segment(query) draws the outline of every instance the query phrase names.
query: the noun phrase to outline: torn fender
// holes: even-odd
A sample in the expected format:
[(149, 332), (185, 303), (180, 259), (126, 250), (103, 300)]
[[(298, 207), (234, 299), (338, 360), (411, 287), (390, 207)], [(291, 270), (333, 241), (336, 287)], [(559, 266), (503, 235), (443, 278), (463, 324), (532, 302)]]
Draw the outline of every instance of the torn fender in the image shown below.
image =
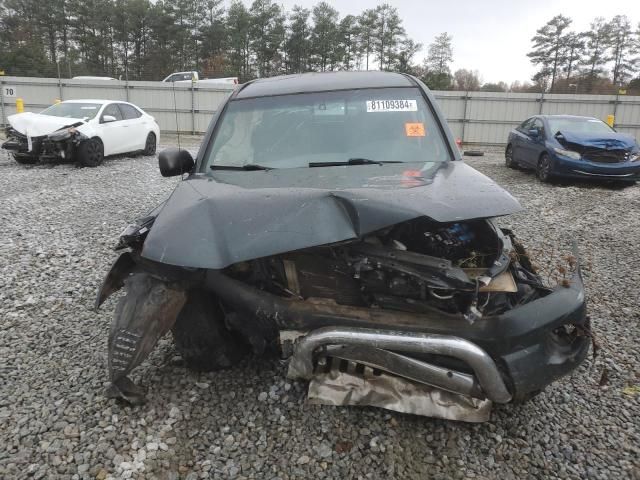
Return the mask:
[(104, 301), (111, 295), (122, 288), (125, 280), (133, 271), (136, 265), (131, 253), (127, 251), (121, 254), (111, 267), (98, 291), (94, 306), (94, 310), (97, 311)]
[(162, 336), (170, 330), (186, 301), (186, 291), (179, 289), (175, 289), (169, 284), (144, 273), (136, 273), (125, 280), (127, 295), (120, 300), (116, 309), (110, 332), (108, 346), (108, 366), (110, 377), (112, 383), (107, 391), (107, 396), (125, 399), (131, 403), (137, 404), (143, 402), (143, 392), (126, 376), (147, 357)]

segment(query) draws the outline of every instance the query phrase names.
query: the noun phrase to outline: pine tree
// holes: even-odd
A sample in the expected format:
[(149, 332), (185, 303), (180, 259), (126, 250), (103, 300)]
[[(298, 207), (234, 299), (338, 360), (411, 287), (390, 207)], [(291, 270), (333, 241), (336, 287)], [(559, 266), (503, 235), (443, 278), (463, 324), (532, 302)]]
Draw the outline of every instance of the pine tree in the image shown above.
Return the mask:
[(554, 86), (564, 60), (563, 55), (566, 50), (566, 44), (568, 37), (566, 30), (572, 22), (571, 19), (562, 15), (558, 15), (554, 17), (542, 27), (536, 31), (536, 35), (532, 38), (533, 46), (533, 50), (527, 54), (533, 64), (540, 66), (540, 70), (534, 76), (534, 80), (550, 77), (550, 90), (553, 91)]

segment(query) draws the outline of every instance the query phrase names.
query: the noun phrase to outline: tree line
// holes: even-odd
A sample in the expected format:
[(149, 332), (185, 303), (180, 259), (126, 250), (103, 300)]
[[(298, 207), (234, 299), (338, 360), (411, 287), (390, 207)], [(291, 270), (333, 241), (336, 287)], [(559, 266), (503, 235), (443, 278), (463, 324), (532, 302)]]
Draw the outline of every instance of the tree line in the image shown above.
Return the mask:
[(328, 2), (320, 2), (310, 9), (295, 6), (288, 12), (272, 0), (255, 0), (249, 5), (237, 0), (224, 9), (222, 0), (61, 0), (0, 0), (0, 67), (7, 75), (54, 76), (98, 75), (140, 80), (159, 80), (173, 71), (198, 70), (205, 76), (238, 76), (242, 82), (257, 77), (313, 71), (367, 69), (410, 71), (415, 55), (423, 47), (407, 36), (397, 9), (385, 3), (357, 15), (341, 16)]
[(527, 55), (538, 70), (531, 80), (541, 89), (552, 92), (609, 93), (613, 90), (629, 88), (640, 91), (640, 24), (634, 29), (629, 18), (624, 15), (617, 15), (608, 20), (602, 17), (595, 18), (587, 31), (579, 32), (571, 30), (572, 19), (558, 14), (536, 31), (536, 35), (532, 38), (533, 48)]
[[(0, 0), (0, 68), (6, 75), (60, 77), (84, 75), (107, 76), (131, 80), (160, 80), (172, 72), (197, 70), (205, 77), (237, 76), (241, 82), (259, 77), (312, 71), (376, 69), (412, 73), (433, 89), (540, 92), (610, 93), (622, 87), (640, 95), (640, 24), (635, 30), (627, 16), (618, 15), (609, 20), (597, 17), (586, 32), (571, 31), (571, 18), (559, 14), (536, 31), (528, 57), (537, 68), (531, 82), (483, 83), (479, 72), (466, 69), (449, 70), (453, 59), (452, 36), (445, 32), (440, 34), (425, 48), (408, 36), (397, 9), (385, 3), (355, 15), (343, 16), (327, 2), (322, 1), (309, 8), (296, 6), (287, 11), (273, 0), (255, 0), (249, 4), (235, 0), (225, 9), (222, 0), (6, 0)], [(424, 61), (417, 62), (416, 57), (424, 50)]]

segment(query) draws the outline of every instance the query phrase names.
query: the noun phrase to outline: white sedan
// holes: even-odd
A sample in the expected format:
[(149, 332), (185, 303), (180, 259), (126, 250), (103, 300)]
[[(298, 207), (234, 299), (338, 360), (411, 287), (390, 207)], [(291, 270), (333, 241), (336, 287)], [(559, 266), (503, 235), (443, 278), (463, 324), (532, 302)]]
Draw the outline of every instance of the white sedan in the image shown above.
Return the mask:
[(76, 161), (84, 166), (94, 167), (101, 164), (105, 156), (134, 152), (141, 152), (146, 155), (154, 155), (160, 138), (160, 129), (154, 118), (135, 105), (127, 102), (103, 100), (69, 100), (54, 105), (39, 113), (26, 112), (8, 116), (7, 141), (3, 143), (2, 148), (11, 151), (17, 163), (29, 164), (36, 163), (40, 159), (68, 159)]

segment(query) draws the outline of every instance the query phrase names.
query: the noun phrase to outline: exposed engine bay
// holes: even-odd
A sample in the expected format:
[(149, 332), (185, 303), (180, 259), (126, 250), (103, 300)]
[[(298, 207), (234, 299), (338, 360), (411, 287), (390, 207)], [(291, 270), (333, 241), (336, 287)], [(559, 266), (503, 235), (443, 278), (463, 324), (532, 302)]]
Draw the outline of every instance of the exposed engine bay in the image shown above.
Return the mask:
[(77, 122), (61, 128), (50, 134), (32, 137), (25, 135), (8, 126), (6, 130), (7, 141), (3, 143), (2, 148), (6, 149), (23, 158), (64, 159), (72, 159), (80, 143), (89, 138), (75, 129), (83, 124), (82, 122)]
[(545, 295), (548, 291), (535, 273), (521, 245), (516, 242), (509, 232), (503, 233), (491, 222), (486, 220), (441, 224), (422, 217), (383, 230), (367, 236), (361, 240), (338, 243), (235, 264), (226, 269), (230, 276), (274, 294), (303, 300), (316, 299), (329, 299), (340, 305), (393, 310), (416, 313), (427, 312), (437, 309), (450, 314), (462, 314), (470, 323), (486, 315), (496, 315)]

